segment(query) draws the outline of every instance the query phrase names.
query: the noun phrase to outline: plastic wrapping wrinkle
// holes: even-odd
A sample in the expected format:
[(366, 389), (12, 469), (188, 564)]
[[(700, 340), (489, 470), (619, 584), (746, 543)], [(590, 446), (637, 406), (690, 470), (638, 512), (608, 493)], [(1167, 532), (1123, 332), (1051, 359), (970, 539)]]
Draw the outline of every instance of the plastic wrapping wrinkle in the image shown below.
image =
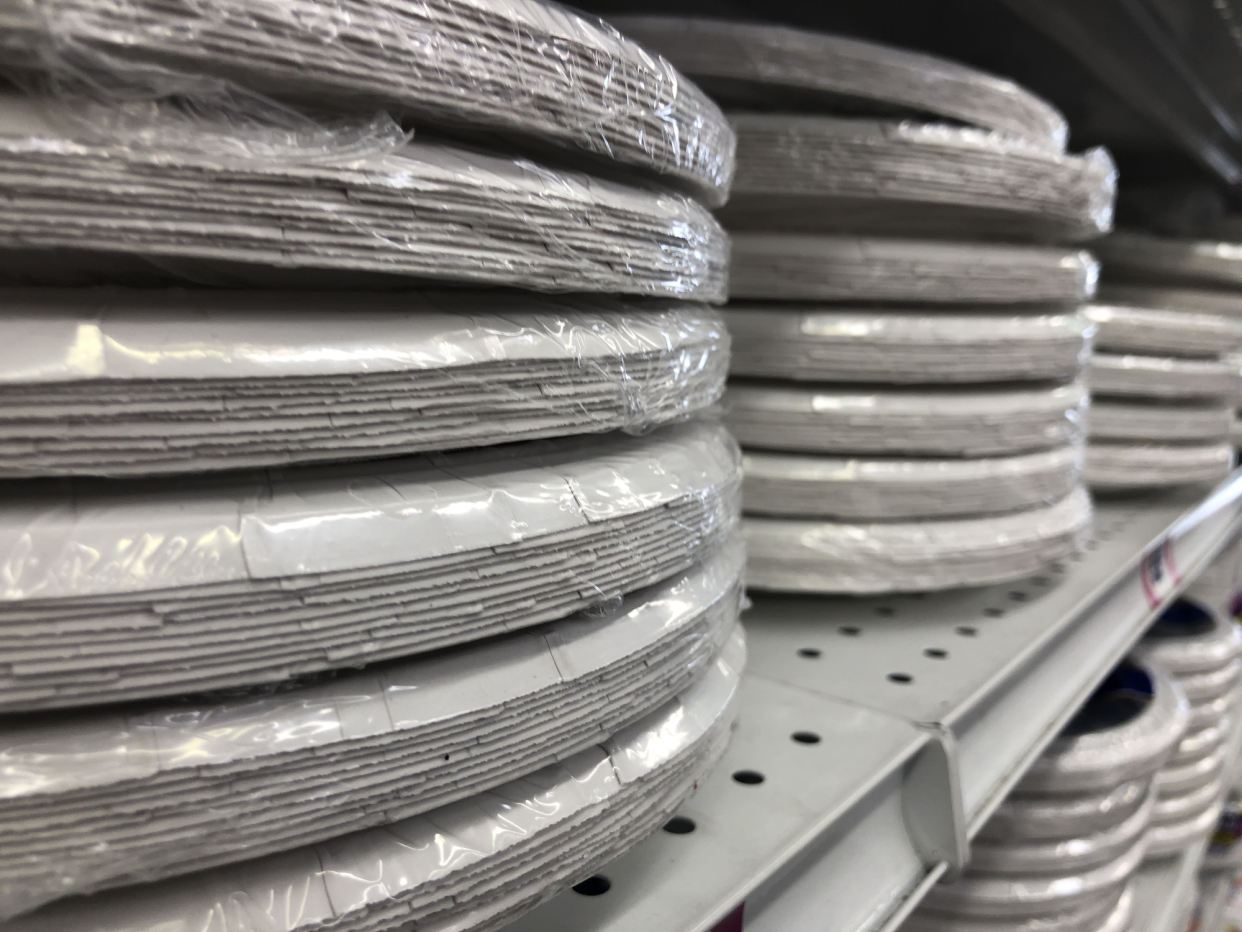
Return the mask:
[(1001, 803), (977, 836), (980, 841), (1003, 841), (1011, 839), (1061, 839), (1108, 830), (1129, 818), (1141, 807), (1148, 795), (1151, 779), (1146, 777), (1125, 782), (1101, 792), (1051, 796), (1047, 795), (1026, 796), (1013, 793)]
[(1068, 911), (1091, 902), (1104, 894), (1121, 889), (1142, 861), (1145, 850), (1145, 840), (1141, 839), (1114, 861), (1083, 872), (1012, 878), (969, 875), (956, 883), (932, 886), (922, 903), (926, 911), (984, 918), (1031, 918)]
[(737, 172), (730, 200), (717, 214), (729, 230), (776, 230), (796, 232), (986, 240), (1080, 241), (1099, 237), (1111, 229), (1117, 177), (1116, 167), (1106, 150), (1096, 148), (1081, 156), (1066, 155), (1043, 144), (969, 127), (790, 114), (729, 113), (738, 138)]
[(729, 371), (734, 375), (816, 381), (904, 384), (1062, 380), (1073, 379), (1087, 362), (1094, 326), (1082, 314), (1057, 307), (1018, 316), (1001, 308), (980, 310), (970, 314), (876, 307), (836, 308), (826, 306), (792, 309), (779, 305), (732, 303), (722, 313), (734, 341)]
[(11, 727), (0, 739), (6, 799), (0, 802), (0, 861), (3, 912), (12, 914), (62, 894), (160, 878), (291, 848), (348, 830), (402, 819), (453, 801), (564, 758), (614, 732), (614, 770), (624, 784), (670, 760), (686, 732), (711, 724), (682, 717), (640, 741), (627, 728), (697, 680), (726, 647), (740, 608), (743, 553), (738, 541), (698, 569), (631, 596), (610, 616), (577, 617), (534, 631), (264, 697), (185, 702), (122, 719), (87, 714), (57, 723)]
[[(13, 932), (49, 932), (89, 926), (95, 932), (201, 932), (203, 917), (211, 917), (213, 932), (296, 932), (303, 929), (372, 932), (411, 923), (421, 928), (495, 929), (614, 858), (661, 824), (722, 754), (736, 710), (738, 678), (746, 657), (740, 627), (698, 683), (603, 746), (585, 749), (562, 762), (495, 789), (418, 816), (350, 834), (296, 851), (83, 900), (68, 899), (10, 923)], [(657, 744), (662, 752), (654, 756), (646, 751)], [(618, 768), (620, 755), (629, 763)]]
[[(705, 208), (686, 197), (436, 144), (415, 142), (341, 164), (303, 163), (276, 158), (234, 166), (195, 152), (152, 153), (121, 144), (76, 141), (57, 128), (58, 101), (0, 95), (0, 189), (8, 206), (0, 229), (0, 248), (14, 250), (3, 276), (19, 284), (80, 284), (96, 275), (110, 282), (111, 271), (78, 259), (77, 253), (131, 256), (166, 264), (163, 271), (151, 265), (152, 278), (175, 276), (177, 261), (235, 272), (249, 284), (281, 281), (280, 269), (318, 270), (347, 278), (354, 273), (389, 273), (385, 281), (434, 280), (545, 291), (603, 292), (721, 302), (725, 297), (729, 239)], [(43, 263), (27, 257), (28, 251), (73, 250)]]
[(1089, 529), (1092, 513), (1089, 497), (1080, 487), (1053, 505), (996, 517), (933, 521), (854, 524), (747, 516), (742, 520), (749, 553), (747, 580), (749, 587), (772, 591), (839, 593), (868, 593), (933, 590), (980, 585), (1021, 578), (1077, 551)]
[(1103, 398), (1094, 397), (1087, 413), (1087, 432), (1089, 439), (1132, 441), (1150, 441), (1158, 443), (1197, 443), (1224, 442), (1228, 440), (1233, 418), (1233, 408), (1220, 402), (1195, 404)]
[(1131, 230), (1120, 230), (1096, 244), (1095, 248), (1101, 260), (1107, 264), (1110, 280), (1119, 283), (1235, 289), (1242, 283), (1242, 245), (1234, 242), (1171, 239)]
[(1014, 82), (937, 57), (835, 35), (759, 23), (665, 16), (622, 16), (611, 19), (622, 31), (667, 56), (677, 68), (705, 87), (715, 98), (743, 108), (787, 110), (811, 103), (819, 110), (930, 115), (1027, 139), (1063, 151), (1069, 131), (1064, 119), (1052, 106)]
[(1128, 885), (1119, 896), (1111, 894), (1089, 901), (1079, 908), (1050, 915), (1027, 918), (993, 918), (959, 917), (918, 910), (901, 926), (908, 932), (1128, 932), (1133, 911), (1133, 888)]
[(1235, 461), (1234, 445), (1229, 441), (1207, 445), (1191, 444), (1165, 444), (1142, 442), (1114, 442), (1093, 440), (1087, 445), (1084, 473), (1086, 483), (1091, 489), (1100, 491), (1154, 488), (1220, 481), (1230, 474)]
[(1188, 727), (1190, 707), (1175, 680), (1156, 665), (1144, 669), (1152, 682), (1153, 696), (1138, 715), (1118, 725), (1093, 728), (1085, 733), (1060, 735), (1031, 766), (1014, 791), (1018, 794), (1068, 793), (1097, 792), (1111, 789), (1119, 784), (1146, 777), (1172, 757)]
[(682, 572), (728, 538), (740, 511), (741, 454), (721, 427), (686, 423), (637, 438), (621, 435), (553, 441), (402, 461), (312, 468), (266, 475), (137, 483), (51, 482), (0, 512), (0, 542), (6, 555), (0, 611), (0, 707), (11, 710), (53, 707), (275, 682), (306, 672), (352, 666), (461, 643), (552, 620)]
[(713, 102), (665, 61), (601, 21), (540, 0), (435, 0), (429, 3), (388, 0), (216, 2), (209, 9), (157, 0), (56, 0), (50, 3), (15, 0), (0, 15), (8, 61), (27, 59), (35, 67), (130, 97), (174, 87), (201, 107), (221, 97), (233, 103), (249, 90), (290, 102), (364, 113), (382, 109), (413, 118), (419, 126), (506, 136), (509, 148), (533, 140), (575, 150), (643, 171), (689, 189), (713, 206), (724, 202), (731, 181), (735, 140), (726, 120)]
[(906, 520), (920, 518), (970, 517), (1019, 511), (1053, 503), (1067, 496), (1081, 481), (1083, 448), (1067, 446), (1056, 449), (1009, 457), (957, 459), (850, 458), (748, 451), (743, 454), (743, 504), (748, 514), (788, 517), (816, 517), (861, 520)]
[(786, 452), (957, 457), (1004, 456), (1077, 444), (1083, 436), (1083, 420), (1088, 411), (1088, 398), (1082, 383), (1056, 386), (854, 388), (827, 384), (757, 382), (733, 379), (725, 393), (726, 424), (744, 446)]
[(1156, 398), (1160, 399), (1219, 398), (1233, 403), (1242, 389), (1242, 374), (1238, 366), (1222, 361), (1094, 353), (1087, 368), (1087, 379), (1093, 395)]
[(1242, 319), (1234, 319), (1216, 314), (1167, 309), (1095, 304), (1084, 308), (1086, 314), (1097, 326), (1095, 342), (1099, 350), (1135, 353), (1152, 356), (1166, 355), (1215, 359), (1242, 348)]
[(405, 293), (401, 295), (226, 292), (18, 290), (0, 291), (0, 395), (0, 475), (156, 473), (261, 466), (470, 447), (543, 437), (623, 429), (636, 432), (699, 412), (720, 398), (727, 368), (728, 335), (716, 313), (671, 301), (640, 305), (615, 299)]
[(819, 235), (739, 232), (733, 235), (729, 294), (735, 299), (856, 302), (860, 301), (944, 304), (1077, 304), (1093, 296), (1099, 275), (1099, 263), (1086, 251), (1040, 246), (961, 243)]
[(1086, 871), (1110, 862), (1121, 856), (1141, 838), (1146, 830), (1157, 805), (1154, 793), (1149, 792), (1145, 801), (1121, 823), (1099, 832), (1074, 835), (1066, 838), (1033, 840), (1021, 839), (992, 840), (976, 839), (971, 846), (970, 871), (972, 875), (991, 875), (1017, 877), (1033, 874), (1051, 874)]

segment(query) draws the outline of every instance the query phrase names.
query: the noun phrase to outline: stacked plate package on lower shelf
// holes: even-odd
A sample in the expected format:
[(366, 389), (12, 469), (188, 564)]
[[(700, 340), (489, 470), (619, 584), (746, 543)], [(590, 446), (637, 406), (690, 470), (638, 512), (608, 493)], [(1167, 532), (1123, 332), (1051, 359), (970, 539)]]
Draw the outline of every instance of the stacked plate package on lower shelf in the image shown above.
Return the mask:
[(971, 844), (971, 861), (959, 881), (934, 887), (902, 928), (907, 932), (977, 932), (984, 929), (1038, 929), (1050, 932), (1128, 932), (1136, 919), (1131, 879), (1145, 858), (1160, 850), (1159, 828), (1150, 827), (1160, 804), (1156, 787), (1159, 769), (1175, 754), (1190, 718), (1190, 709), (1177, 684), (1157, 667), (1127, 662), (1115, 670), (1004, 800)]
[(742, 631), (741, 451), (720, 424), (699, 419), (724, 393), (730, 338), (712, 304), (724, 300), (728, 239), (707, 208), (724, 202), (733, 171), (734, 133), (714, 103), (664, 61), (603, 23), (537, 0), (359, 4), (329, 30), (313, 2), (259, 18), (244, 3), (197, 10), (85, 0), (52, 10), (0, 12), (14, 87), (0, 99), (0, 187), (8, 205), (0, 236), (0, 664), (0, 921), (7, 930), (299, 929), (496, 928), (594, 871), (661, 825), (725, 750), (747, 649)]
[[(733, 197), (718, 213), (733, 237), (730, 300), (724, 314), (734, 342), (725, 420), (745, 449), (744, 524), (749, 550), (748, 585), (760, 589), (828, 593), (911, 591), (986, 584), (1021, 577), (1075, 551), (1091, 521), (1091, 506), (1080, 479), (1087, 394), (1081, 377), (1094, 327), (1078, 310), (1096, 289), (1097, 262), (1074, 245), (1110, 230), (1116, 174), (1106, 151), (1067, 154), (1063, 121), (1052, 107), (1011, 83), (943, 61), (853, 40), (785, 28), (694, 19), (639, 17), (618, 22), (704, 84), (728, 110), (739, 139)], [(893, 109), (933, 115), (923, 122), (892, 119)]]
[(1167, 671), (1191, 702), (1191, 720), (1176, 753), (1155, 776), (1157, 798), (1149, 840), (1149, 856), (1171, 855), (1193, 844), (1202, 844), (1215, 826), (1229, 784), (1238, 710), (1238, 688), (1242, 673), (1242, 632), (1230, 618), (1195, 601), (1181, 599), (1165, 611), (1137, 648), (1134, 655)]

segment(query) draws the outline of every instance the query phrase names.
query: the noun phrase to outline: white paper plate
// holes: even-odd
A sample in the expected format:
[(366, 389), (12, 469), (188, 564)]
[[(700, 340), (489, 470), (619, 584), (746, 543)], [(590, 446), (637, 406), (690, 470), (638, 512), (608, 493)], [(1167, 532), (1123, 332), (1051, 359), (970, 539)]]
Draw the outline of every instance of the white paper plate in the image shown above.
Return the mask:
[[(211, 281), (269, 285), (296, 280), (303, 289), (341, 280), (349, 288), (352, 273), (385, 273), (385, 284), (407, 286), (410, 279), (520, 287), (528, 290), (620, 293), (723, 302), (729, 250), (726, 234), (703, 206), (683, 196), (431, 143), (399, 142), (342, 160), (302, 160), (288, 153), (234, 160), (213, 152), (196, 134), (183, 148), (140, 147), (130, 138), (81, 140), (68, 104), (10, 95), (0, 96), (0, 183), (9, 193), (0, 227), (0, 279), (13, 284), (125, 283), (130, 279)], [(108, 115), (92, 114), (80, 121), (107, 121)]]
[(694, 423), (669, 427), (640, 438), (616, 434), (373, 463), (189, 479), (48, 481), (26, 486), (25, 497), (0, 510), (0, 547), (5, 584), (0, 590), (0, 707), (8, 711), (95, 703), (276, 682), (302, 674), (402, 657), (553, 620), (681, 572), (728, 539), (740, 509), (741, 455), (723, 427)]
[(1048, 795), (1010, 794), (999, 806), (980, 831), (977, 838), (981, 840), (1040, 839), (1061, 839), (1104, 831), (1119, 824), (1134, 814), (1147, 799), (1151, 778), (1141, 778), (1125, 782), (1101, 792)]
[(751, 22), (731, 22), (717, 19), (652, 16), (618, 16), (610, 19), (620, 30), (667, 56), (675, 66), (719, 100), (750, 109), (788, 109), (791, 102), (813, 103), (815, 110), (932, 115), (1033, 140), (1055, 149), (1063, 149), (1069, 132), (1063, 117), (1053, 107), (1014, 82), (937, 57), (835, 35)]
[(635, 432), (701, 411), (720, 397), (727, 367), (729, 337), (715, 312), (677, 302), (638, 305), (618, 299), (470, 293), (347, 293), (0, 289), (0, 476), (88, 474), (123, 475), (205, 471), (387, 456), (626, 428)]
[(1233, 403), (1238, 396), (1242, 380), (1238, 366), (1222, 360), (1182, 359), (1151, 356), (1119, 355), (1097, 352), (1092, 355), (1087, 370), (1087, 380), (1093, 396), (1128, 396), (1165, 399), (1218, 398)]
[(997, 239), (1072, 242), (1095, 238), (1111, 230), (1117, 173), (1111, 157), (1099, 147), (1081, 156), (1067, 155), (1046, 145), (969, 127), (798, 114), (730, 112), (729, 117), (738, 136), (737, 171), (729, 201), (717, 214), (727, 229), (793, 232), (988, 240)]
[(1216, 314), (1159, 308), (1133, 307), (1097, 303), (1084, 308), (1084, 314), (1098, 326), (1095, 338), (1095, 346), (1102, 351), (1135, 353), (1150, 356), (1196, 357), (1217, 360), (1242, 348), (1242, 320)]
[[(1075, 793), (1108, 791), (1122, 783), (1145, 778), (1162, 766), (1176, 751), (1179, 742), (1187, 729), (1189, 706), (1175, 681), (1158, 667), (1138, 668), (1150, 678), (1152, 697), (1138, 714), (1119, 724), (1100, 726), (1084, 722), (1059, 736), (1031, 766), (1014, 790), (1019, 794)], [(1133, 676), (1124, 670), (1119, 676)], [(1117, 688), (1125, 689), (1122, 681)]]
[(1090, 440), (1123, 441), (1151, 441), (1157, 443), (1219, 443), (1228, 441), (1234, 415), (1232, 407), (1224, 404), (1172, 404), (1132, 399), (1093, 398), (1087, 416), (1087, 433)]
[[(23, 53), (42, 64), (69, 59), (90, 78), (105, 71), (101, 84), (120, 83), (140, 69), (171, 69), (183, 75), (203, 75), (203, 96), (210, 99), (213, 79), (224, 78), (287, 101), (364, 113), (385, 110), (413, 117), (417, 129), (481, 131), (508, 137), (504, 149), (538, 140), (639, 169), (689, 187), (711, 205), (722, 203), (729, 189), (734, 140), (722, 113), (701, 90), (656, 56), (601, 21), (540, 0), (391, 0), (336, 9), (307, 0), (287, 0), (261, 17), (245, 1), (215, 0), (210, 9), (139, 0), (121, 6), (97, 0), (71, 0), (52, 9), (6, 8), (0, 19), (7, 61)], [(66, 46), (89, 47), (95, 55), (64, 56)], [(193, 99), (194, 78), (175, 81)]]
[(661, 708), (556, 765), (430, 813), (230, 867), (81, 900), (72, 898), (10, 923), (8, 932), (59, 932), (88, 923), (97, 932), (155, 932), (192, 925), (226, 902), (236, 907), (228, 916), (253, 928), (268, 928), (277, 920), (290, 932), (328, 927), (345, 932), (379, 932), (410, 921), (432, 927), (438, 923), (462, 930), (498, 928), (567, 886), (583, 880), (659, 827), (723, 754), (737, 707), (737, 687), (746, 652), (739, 632), (701, 680)]
[(734, 339), (730, 370), (733, 375), (781, 378), (810, 381), (914, 384), (1062, 380), (1074, 379), (1087, 361), (1092, 324), (1081, 314), (1052, 309), (1017, 316), (1003, 308), (981, 309), (976, 313), (932, 312), (895, 308), (835, 308), (828, 306), (791, 309), (785, 305), (733, 303), (721, 312)]
[(1161, 797), (1170, 796), (1178, 796), (1191, 793), (1207, 785), (1219, 782), (1228, 762), (1227, 748), (1221, 747), (1210, 754), (1191, 763), (1175, 766), (1167, 765), (1157, 772), (1155, 778), (1155, 786)]
[(729, 288), (732, 298), (745, 299), (907, 302), (942, 304), (1077, 304), (1092, 297), (1098, 277), (1098, 262), (1086, 251), (1033, 246), (959, 243), (838, 236), (760, 233), (734, 234)]
[(1208, 834), (1215, 827), (1218, 817), (1217, 807), (1213, 805), (1191, 819), (1178, 823), (1154, 826), (1148, 830), (1146, 841), (1147, 848), (1146, 859), (1150, 860), (1173, 856), (1196, 844), (1202, 844)]
[(705, 673), (735, 630), (741, 600), (744, 557), (740, 544), (699, 568), (628, 597), (616, 613), (572, 618), (537, 630), (275, 694), (185, 701), (131, 713), (87, 713), (0, 730), (0, 754), (9, 764), (0, 834), (0, 914), (12, 914), (59, 896), (168, 877), (281, 851), (425, 812), (558, 762), (669, 701)]
[(1183, 445), (1092, 441), (1087, 445), (1084, 473), (1086, 483), (1091, 489), (1101, 491), (1171, 487), (1199, 483), (1216, 482), (1228, 476), (1234, 465), (1235, 453), (1232, 443), (1220, 443), (1209, 445)]
[(1158, 663), (1179, 679), (1187, 675), (1218, 671), (1231, 665), (1242, 653), (1242, 630), (1236, 622), (1192, 599), (1186, 598), (1176, 601), (1149, 629), (1134, 651), (1134, 655), (1148, 662)]
[(774, 591), (860, 594), (905, 591), (928, 591), (958, 587), (984, 585), (1026, 576), (1077, 551), (1091, 523), (1091, 500), (1079, 488), (1056, 504), (994, 518), (854, 524), (747, 516), (743, 521), (749, 556), (747, 582), (751, 588)]
[(1093, 249), (1108, 268), (1110, 278), (1117, 282), (1184, 286), (1203, 286), (1219, 288), (1236, 288), (1242, 284), (1242, 244), (1201, 240), (1184, 240), (1162, 237), (1123, 229), (1098, 242)]
[(748, 514), (788, 517), (809, 517), (860, 520), (896, 520), (975, 516), (1020, 511), (1063, 499), (1081, 482), (1082, 448), (1068, 447), (1009, 457), (974, 459), (871, 459), (773, 453), (751, 450), (744, 453), (743, 507)]
[(854, 388), (834, 385), (731, 380), (725, 394), (726, 424), (745, 447), (791, 452), (956, 457), (1002, 456), (1072, 445), (1080, 439), (1087, 397), (1083, 385), (1041, 386), (902, 388)]
[(1121, 283), (1107, 281), (1101, 283), (1097, 297), (1100, 304), (1111, 306), (1160, 309), (1185, 313), (1202, 313), (1242, 319), (1242, 292), (1212, 289), (1199, 289), (1158, 285)]

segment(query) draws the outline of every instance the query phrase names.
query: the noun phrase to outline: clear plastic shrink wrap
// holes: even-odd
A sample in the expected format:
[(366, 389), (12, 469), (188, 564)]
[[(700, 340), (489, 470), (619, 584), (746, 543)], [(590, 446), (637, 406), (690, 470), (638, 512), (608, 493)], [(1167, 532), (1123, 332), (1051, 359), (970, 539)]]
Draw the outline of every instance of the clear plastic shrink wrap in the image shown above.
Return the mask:
[(899, 302), (948, 304), (1078, 304), (1094, 295), (1100, 266), (1088, 252), (1070, 249), (1004, 244), (978, 244), (840, 236), (745, 232), (734, 234), (730, 275), (730, 294), (734, 299)]
[(743, 548), (737, 539), (721, 552), (678, 577), (629, 595), (614, 612), (593, 613), (423, 659), (404, 660), (327, 682), (255, 697), (192, 699), (130, 713), (85, 712), (42, 723), (0, 727), (0, 761), (7, 773), (0, 813), (0, 915), (22, 912), (58, 896), (165, 877), (284, 850), (430, 810), (562, 760), (659, 706), (698, 679), (734, 631), (742, 597)]
[(734, 339), (730, 367), (732, 375), (819, 381), (901, 384), (1065, 380), (1075, 377), (1088, 359), (1095, 325), (1081, 314), (1058, 307), (1020, 315), (1003, 308), (929, 313), (917, 309), (819, 306), (792, 308), (776, 304), (732, 303), (721, 312)]
[(1067, 155), (1040, 143), (968, 127), (791, 114), (730, 113), (738, 137), (737, 170), (732, 196), (717, 215), (729, 230), (780, 230), (784, 232), (834, 232), (942, 239), (1005, 239), (1070, 242), (1096, 238), (1111, 230), (1117, 173), (1109, 153), (1097, 147), (1081, 156)]
[(1134, 890), (1130, 884), (1119, 892), (1111, 891), (1089, 900), (1082, 906), (1035, 918), (964, 918), (922, 911), (914, 913), (901, 927), (904, 932), (1131, 932), (1134, 913)]
[(744, 446), (771, 450), (839, 454), (884, 454), (904, 456), (1002, 456), (1075, 444), (1082, 440), (1084, 415), (1088, 412), (1087, 395), (1081, 383), (1048, 387), (914, 387), (878, 388), (733, 380), (725, 393), (726, 423)]
[(743, 454), (743, 499), (748, 514), (790, 517), (817, 517), (853, 520), (902, 520), (972, 516), (1024, 510), (1061, 500), (1080, 484), (1084, 451), (1081, 446), (1065, 446), (1051, 450), (1006, 457), (967, 459), (833, 457), (776, 453), (751, 450)]
[(723, 427), (695, 423), (668, 427), (642, 438), (613, 434), (398, 460), (190, 480), (63, 480), (32, 483), (0, 510), (4, 586), (0, 593), (0, 710), (79, 705), (275, 682), (300, 674), (360, 665), (487, 637), (562, 617), (683, 571), (725, 541), (738, 521), (741, 475), (739, 451)]
[(1155, 488), (1199, 482), (1214, 482), (1224, 479), (1233, 467), (1235, 458), (1234, 445), (1230, 442), (1207, 444), (1167, 444), (1135, 442), (1131, 443), (1100, 441), (1087, 444), (1084, 476), (1088, 486), (1097, 491)]
[(576, 150), (600, 165), (610, 162), (637, 169), (686, 189), (713, 207), (725, 201), (733, 169), (734, 136), (717, 106), (666, 61), (602, 21), (542, 0), (214, 0), (209, 4), (161, 0), (8, 0), (0, 6), (0, 46), (9, 62), (71, 75), (134, 100), (145, 88), (161, 94), (171, 87), (186, 88), (209, 103), (217, 97), (232, 106), (243, 96), (233, 84), (287, 103), (362, 113), (384, 110), (442, 130), (505, 137), (505, 150), (531, 142)]
[[(76, 284), (143, 279), (288, 284), (287, 270), (321, 270), (327, 284), (379, 278), (383, 284), (410, 279), (513, 286), (538, 291), (610, 292), (720, 302), (726, 297), (728, 238), (707, 209), (686, 197), (438, 144), (408, 141), (398, 132), (370, 140), (357, 151), (286, 146), (262, 153), (226, 125), (184, 125), (159, 107), (137, 126), (110, 125), (111, 111), (59, 99), (0, 94), (0, 190), (7, 206), (0, 223), (0, 280), (18, 284)], [(246, 150), (239, 154), (220, 147), (234, 143)]]
[(574, 882), (581, 881), (659, 826), (721, 757), (736, 710), (738, 680), (746, 655), (740, 626), (698, 682), (663, 706), (590, 748), (519, 780), (419, 816), (242, 864), (81, 900), (68, 899), (10, 923), (5, 932), (66, 932), (69, 928), (103, 932), (200, 932), (208, 922), (213, 932), (299, 931), (373, 932), (402, 926), (492, 931)]
[(267, 466), (481, 446), (535, 438), (623, 429), (637, 431), (695, 414), (716, 401), (724, 389), (730, 337), (716, 312), (674, 302), (637, 303), (609, 298), (559, 298), (509, 293), (342, 293), (0, 289), (0, 476), (153, 474)]
[(715, 99), (746, 109), (838, 110), (937, 117), (1038, 142), (1053, 150), (1064, 150), (1069, 127), (1056, 109), (1014, 82), (945, 59), (839, 36), (759, 23), (658, 16), (620, 16), (611, 20), (621, 31), (665, 55), (676, 68), (707, 89)]
[(751, 588), (786, 592), (873, 593), (932, 590), (985, 585), (1028, 575), (1079, 550), (1090, 527), (1092, 513), (1090, 499), (1079, 487), (1055, 504), (998, 516), (949, 520), (846, 524), (810, 519), (769, 518), (749, 515), (742, 520), (749, 551), (747, 583)]

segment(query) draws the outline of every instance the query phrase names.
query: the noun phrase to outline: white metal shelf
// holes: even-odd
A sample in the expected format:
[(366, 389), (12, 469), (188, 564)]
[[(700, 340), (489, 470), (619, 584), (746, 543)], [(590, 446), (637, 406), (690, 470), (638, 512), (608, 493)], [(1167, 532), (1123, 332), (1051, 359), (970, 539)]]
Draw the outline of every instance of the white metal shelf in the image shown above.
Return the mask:
[[(751, 651), (744, 689), (741, 723), (723, 763), (682, 810), (697, 826), (686, 836), (661, 832), (606, 868), (610, 891), (594, 898), (567, 891), (510, 927), (513, 932), (733, 932), (744, 927), (750, 932), (876, 932), (895, 928), (929, 885), (965, 858), (965, 835), (978, 829), (1025, 770), (1160, 611), (1205, 566), (1237, 527), (1242, 506), (1241, 472), (1206, 498), (1186, 493), (1101, 504), (1095, 537), (1082, 557), (1018, 584), (918, 597), (850, 599), (752, 595), (756, 604), (745, 616)], [(740, 769), (764, 773), (761, 785), (740, 785), (730, 776)], [(803, 746), (789, 737), (797, 730), (817, 733), (820, 743)]]

